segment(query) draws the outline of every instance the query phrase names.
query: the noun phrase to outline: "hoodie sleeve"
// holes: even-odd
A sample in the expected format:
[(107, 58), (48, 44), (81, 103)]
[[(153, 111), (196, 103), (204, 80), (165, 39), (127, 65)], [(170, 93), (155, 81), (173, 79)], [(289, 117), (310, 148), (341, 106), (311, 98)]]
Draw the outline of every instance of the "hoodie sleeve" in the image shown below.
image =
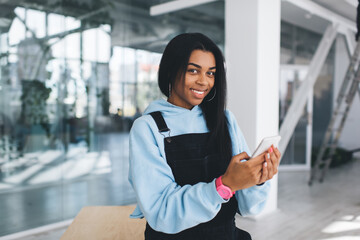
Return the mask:
[[(270, 182), (264, 182), (266, 183), (260, 186), (255, 186), (242, 190), (236, 191), (235, 195), (237, 199), (239, 211), (242, 216), (253, 215), (259, 214), (264, 208), (269, 194), (270, 188)], [(232, 141), (233, 155), (236, 155), (240, 153), (245, 151), (251, 157), (251, 154), (244, 137), (237, 123), (236, 119), (232, 113), (227, 109), (226, 114), (228, 121), (229, 130)]]
[(135, 190), (138, 206), (149, 224), (154, 230), (172, 234), (208, 221), (215, 217), (219, 211), (222, 203), (227, 202), (216, 192), (215, 180), (209, 183), (200, 182), (194, 185), (186, 185), (182, 187), (175, 182), (171, 169), (162, 155), (150, 125), (150, 121), (146, 121), (146, 116), (136, 120), (130, 132), (130, 157), (129, 180)]

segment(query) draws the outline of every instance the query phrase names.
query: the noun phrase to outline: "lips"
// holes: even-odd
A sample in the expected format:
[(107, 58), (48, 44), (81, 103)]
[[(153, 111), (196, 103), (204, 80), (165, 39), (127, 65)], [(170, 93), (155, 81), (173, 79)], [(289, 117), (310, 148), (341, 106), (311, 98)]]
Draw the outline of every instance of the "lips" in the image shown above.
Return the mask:
[(203, 98), (205, 95), (205, 93), (207, 90), (194, 89), (190, 89), (196, 98)]
[(192, 89), (190, 90), (198, 94), (204, 94), (206, 90), (198, 90)]

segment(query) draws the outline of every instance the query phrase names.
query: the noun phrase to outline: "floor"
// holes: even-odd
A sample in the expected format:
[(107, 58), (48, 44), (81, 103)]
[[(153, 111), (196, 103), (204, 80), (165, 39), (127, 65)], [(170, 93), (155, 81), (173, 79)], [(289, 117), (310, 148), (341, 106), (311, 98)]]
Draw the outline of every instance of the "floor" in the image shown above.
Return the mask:
[(360, 159), (340, 167), (329, 171), (323, 183), (315, 182), (310, 188), (308, 185), (309, 174), (305, 172), (282, 172), (279, 174), (278, 205), (278, 211), (262, 218), (257, 220), (242, 218), (237, 218), (237, 222), (238, 226), (249, 231), (252, 235), (254, 240), (360, 240)]
[[(308, 177), (308, 173), (304, 172), (281, 172), (279, 175), (279, 186), (278, 211), (270, 214), (259, 219), (237, 217), (237, 225), (251, 233), (254, 240), (360, 240), (360, 159), (339, 168), (330, 170), (324, 182), (320, 183), (316, 182), (310, 187), (307, 185)], [(52, 240), (59, 239), (66, 229), (63, 228), (52, 231), (28, 237), (17, 239), (20, 240)]]
[[(278, 211), (258, 219), (237, 217), (237, 225), (251, 233), (254, 240), (360, 240), (360, 158), (337, 169), (330, 169), (323, 183), (315, 182), (310, 188), (307, 183), (309, 177), (307, 172), (279, 172), (279, 184)], [(0, 236), (13, 233), (25, 225), (29, 229), (73, 218), (83, 205), (120, 205), (131, 204), (134, 200), (134, 196), (126, 182), (128, 166), (124, 163), (120, 163), (119, 158), (124, 157), (126, 145), (119, 143), (127, 141), (126, 136), (114, 136), (100, 144), (107, 145), (102, 149), (113, 148), (109, 157), (112, 167), (112, 172), (104, 174), (91, 174), (78, 178), (68, 179), (62, 184), (56, 184), (40, 187), (28, 187), (28, 191), (3, 192), (0, 196)], [(50, 231), (40, 232), (24, 237), (14, 236), (0, 237), (0, 239), (37, 240), (52, 240), (59, 239), (67, 227), (61, 227)], [(42, 216), (43, 222), (36, 221)]]
[[(22, 231), (74, 218), (83, 206), (94, 205), (127, 205), (135, 202), (135, 195), (127, 179), (128, 173), (128, 162), (121, 159), (128, 159), (128, 134), (108, 134), (97, 137), (97, 152), (85, 152), (80, 148), (76, 148), (76, 152), (69, 150), (68, 155), (65, 161), (55, 159), (56, 152), (47, 151), (33, 157), (38, 159), (36, 163), (17, 173), (0, 178), (0, 237)], [(47, 237), (43, 239), (55, 239)], [(45, 163), (42, 159), (47, 159)]]

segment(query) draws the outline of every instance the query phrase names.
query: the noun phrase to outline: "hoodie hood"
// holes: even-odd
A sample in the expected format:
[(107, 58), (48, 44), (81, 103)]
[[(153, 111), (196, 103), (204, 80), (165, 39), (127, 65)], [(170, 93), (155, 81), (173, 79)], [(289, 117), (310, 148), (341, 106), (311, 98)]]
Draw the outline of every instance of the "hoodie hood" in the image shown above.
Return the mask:
[(143, 115), (148, 114), (152, 112), (159, 111), (161, 111), (164, 116), (166, 116), (182, 114), (191, 112), (192, 113), (197, 113), (201, 114), (202, 112), (201, 108), (197, 105), (192, 108), (191, 110), (181, 107), (174, 105), (163, 99), (158, 99), (160, 100), (153, 101), (145, 110)]

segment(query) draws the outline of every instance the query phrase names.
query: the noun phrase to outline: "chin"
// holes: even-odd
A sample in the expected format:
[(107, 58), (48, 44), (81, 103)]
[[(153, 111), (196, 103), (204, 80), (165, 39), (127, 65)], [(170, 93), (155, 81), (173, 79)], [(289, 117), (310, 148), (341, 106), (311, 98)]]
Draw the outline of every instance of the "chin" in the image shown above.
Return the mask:
[(191, 103), (193, 106), (199, 105), (203, 102), (203, 98), (202, 100), (198, 100)]

